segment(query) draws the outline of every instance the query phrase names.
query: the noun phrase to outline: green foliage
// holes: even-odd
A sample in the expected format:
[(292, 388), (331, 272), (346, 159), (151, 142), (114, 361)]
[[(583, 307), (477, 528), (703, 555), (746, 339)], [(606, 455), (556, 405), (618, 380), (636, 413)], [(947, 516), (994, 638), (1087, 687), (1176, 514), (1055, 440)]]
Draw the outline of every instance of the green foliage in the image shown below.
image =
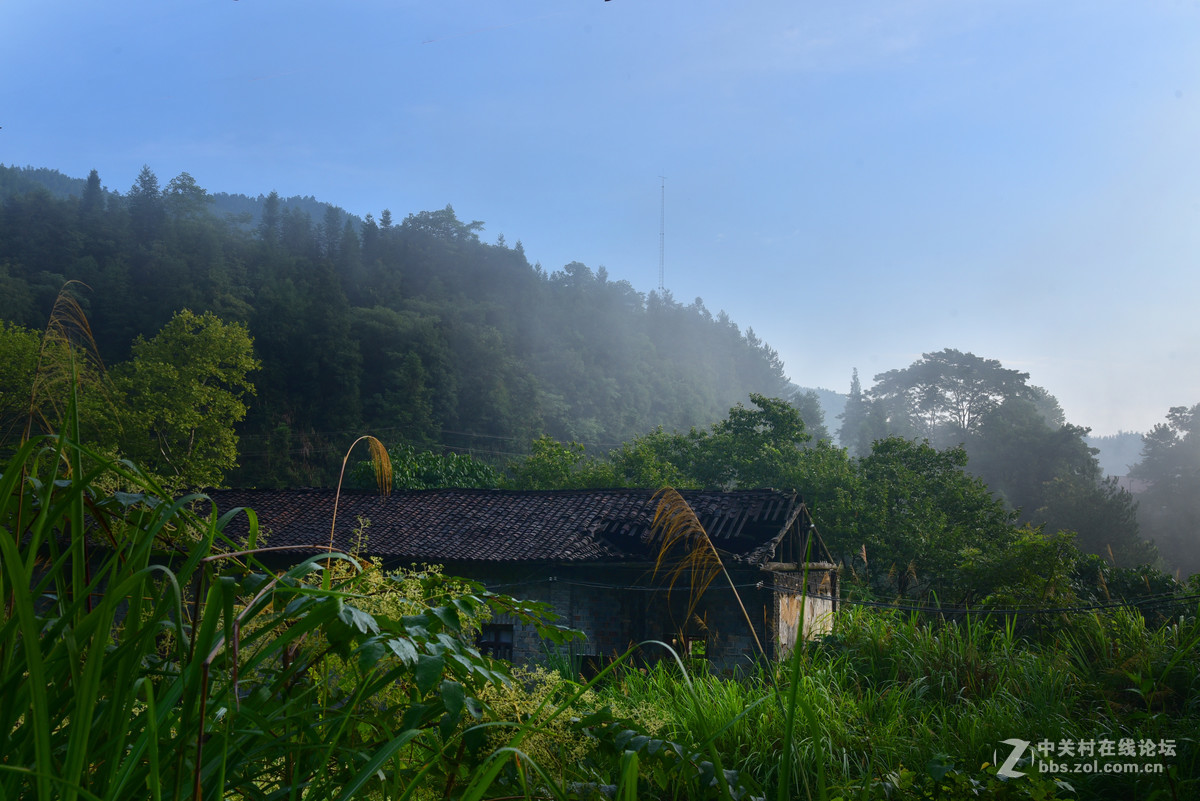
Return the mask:
[(556, 489), (623, 486), (657, 489), (663, 486), (743, 488), (763, 487), (794, 488), (804, 462), (803, 450), (811, 440), (798, 409), (787, 401), (751, 393), (752, 409), (737, 403), (725, 419), (717, 422), (708, 431), (693, 429), (687, 434), (667, 433), (660, 427), (611, 451), (604, 460), (588, 456), (580, 442), (564, 444), (544, 435), (533, 441), (530, 455), (509, 464), (509, 487), (520, 489)]
[(1074, 536), (1071, 532), (1056, 531), (1048, 534), (1044, 529), (1025, 526), (1006, 548), (993, 550), (986, 554), (969, 551), (963, 554), (963, 585), (975, 593), (984, 605), (1005, 608), (1043, 608), (1071, 606), (1078, 601), (1075, 579), (1081, 555), (1074, 544)]
[(133, 346), (131, 360), (112, 369), (114, 382), (122, 397), (120, 416), (124, 431), (118, 443), (121, 453), (144, 465), (172, 487), (216, 487), (237, 462), (237, 437), (232, 426), (246, 417), (248, 397), (256, 392), (248, 376), (260, 366), (245, 326), (223, 322), (211, 313), (197, 315), (185, 309), (177, 315), (151, 340), (138, 339)]
[[(1027, 799), (1037, 801), (1075, 797), (1074, 787), (1064, 780), (1042, 776), (1033, 770), (1024, 770), (1025, 775), (1015, 782), (997, 776), (996, 766), (984, 763), (977, 773), (961, 770), (945, 753), (933, 757), (920, 772), (903, 767), (883, 778), (875, 779), (865, 785), (855, 785), (844, 788), (848, 795), (835, 797), (834, 801), (861, 799), (884, 801), (895, 798), (947, 801), (983, 798), (1002, 800)], [(1029, 768), (1029, 764), (1019, 763), (1021, 769)]]
[[(320, 554), (278, 574), (266, 569), (222, 532), (237, 510), (200, 517), (187, 507), (201, 495), (171, 500), (147, 473), (89, 451), (71, 437), (45, 436), (25, 442), (0, 473), (0, 596), (7, 599), (0, 625), (0, 728), (5, 746), (0, 772), (0, 795), (11, 798), (259, 798), (408, 797), (418, 785), (439, 780), (448, 792), (464, 778), (485, 791), (490, 783), (470, 774), (462, 743), (482, 743), (486, 731), (468, 723), (483, 712), (478, 696), (489, 686), (506, 682), (505, 667), (482, 656), (469, 644), (472, 623), (498, 613), (510, 615), (558, 642), (569, 633), (546, 622), (544, 608), (485, 592), (479, 586), (431, 573), (383, 576), (339, 554)], [(141, 492), (104, 495), (93, 484), (110, 472)], [(168, 535), (177, 544), (169, 555), (160, 550)], [(258, 532), (250, 513), (250, 549)]]
[(19, 438), (29, 417), (41, 340), (37, 333), (0, 320), (0, 412), (0, 443), (11, 443)]
[[(513, 667), (511, 683), (494, 683), (480, 692), (480, 700), (486, 707), (482, 720), (496, 724), (487, 738), (490, 751), (505, 747), (512, 738), (512, 723), (519, 722), (527, 724), (531, 730), (523, 739), (521, 748), (523, 753), (562, 785), (574, 774), (581, 763), (596, 760), (596, 739), (581, 736), (577, 721), (597, 708), (597, 699), (591, 690), (578, 695), (579, 686), (559, 673), (540, 667), (529, 668)], [(569, 715), (553, 714), (566, 703)]]
[(364, 222), (311, 198), (239, 197), (209, 193), (183, 172), (164, 187), (147, 166), (124, 196), (103, 191), (98, 174), (84, 182), (37, 171), (0, 166), (0, 318), (24, 326), (42, 326), (64, 281), (77, 278), (91, 288), (84, 296), (100, 353), (108, 364), (125, 361), (137, 335), (149, 339), (182, 308), (246, 325), (262, 365), (255, 402), (238, 430), (246, 448), (231, 482), (246, 486), (333, 485), (341, 435), (366, 430), (425, 449), (467, 451), (500, 465), (539, 434), (584, 444), (593, 453), (661, 426), (682, 430), (710, 423), (751, 392), (782, 396), (788, 387), (778, 355), (750, 331), (743, 332), (723, 313), (711, 314), (700, 301), (684, 304), (665, 293), (642, 293), (576, 261), (553, 271), (529, 263), (521, 246), (481, 241), (482, 222), (459, 220), (452, 207), (409, 214), (397, 225), (389, 212)]
[(795, 408), (802, 421), (810, 442), (829, 441), (830, 435), (825, 423), (825, 416), (822, 408), (820, 395), (815, 390), (809, 390), (802, 392), (795, 392), (788, 399), (789, 404)]
[[(393, 490), (417, 490), (451, 488), (474, 488), (483, 489), (498, 488), (503, 480), (500, 473), (489, 465), (468, 455), (450, 452), (441, 454), (428, 451), (418, 451), (411, 445), (401, 444), (388, 447), (392, 468)], [(376, 484), (371, 462), (362, 462), (355, 466), (350, 481), (351, 486), (368, 490)]]
[(801, 458), (801, 449), (810, 439), (798, 409), (785, 401), (752, 393), (750, 399), (757, 408), (749, 409), (740, 404), (731, 409), (726, 419), (715, 424), (710, 433), (694, 433), (696, 453), (691, 464), (692, 473), (705, 486), (735, 487), (771, 487), (795, 489), (794, 485), (775, 485), (779, 481), (794, 473)]
[[(1076, 619), (1061, 641), (1075, 670), (1090, 683), (1092, 691), (1100, 695), (1111, 708), (1152, 725), (1163, 725), (1167, 716), (1195, 717), (1200, 711), (1200, 652), (1200, 627), (1194, 614), (1185, 614), (1156, 627), (1149, 626), (1137, 608), (1120, 608)], [(1155, 718), (1156, 713), (1162, 713), (1165, 718)]]
[[(1104, 619), (1104, 637), (1073, 645), (1074, 630), (1093, 631), (1086, 616), (1039, 643), (1020, 638), (1012, 626), (991, 625), (976, 617), (950, 624), (881, 611), (852, 608), (839, 614), (834, 634), (795, 652), (791, 664), (772, 666), (779, 678), (775, 684), (764, 675), (737, 681), (710, 675), (688, 677), (667, 663), (646, 671), (626, 670), (596, 689), (598, 701), (660, 748), (694, 741), (697, 732), (708, 732), (736, 782), (763, 797), (873, 799), (1005, 798), (1024, 799), (1071, 798), (1185, 797), (1196, 791), (1200, 754), (1191, 737), (1200, 709), (1180, 703), (1196, 678), (1192, 666), (1199, 655), (1195, 617), (1187, 616), (1178, 627), (1159, 633), (1133, 614), (1119, 613)], [(1041, 773), (1027, 755), (1017, 766), (1026, 776), (1008, 779), (997, 776), (997, 764), (1009, 751), (1002, 741), (1016, 737), (1032, 741), (1113, 738), (1176, 740), (1178, 754), (1163, 758), (1167, 771), (1157, 775), (1079, 773), (1061, 777)], [(1150, 716), (1137, 712), (1142, 696), (1132, 691), (1144, 685), (1152, 695), (1173, 682), (1169, 703)], [(1137, 667), (1132, 676), (1110, 670), (1115, 662)], [(642, 783), (665, 795), (654, 783), (652, 771), (643, 769)]]
[(668, 434), (661, 427), (637, 438), (608, 453), (605, 464), (596, 468), (601, 471), (605, 466), (610, 471), (605, 485), (615, 487), (658, 488), (669, 486), (680, 488), (696, 488), (697, 480), (685, 474), (680, 464), (687, 464), (682, 455), (690, 444), (685, 437)]
[(930, 441), (938, 446), (959, 445), (970, 457), (968, 469), (1019, 513), (1022, 523), (1075, 532), (1078, 547), (1093, 553), (1111, 553), (1121, 564), (1130, 565), (1155, 559), (1154, 549), (1141, 537), (1132, 496), (1104, 479), (1094, 450), (1086, 442), (1087, 429), (1066, 423), (1060, 404), (1046, 389), (1027, 384), (1028, 374), (1005, 368), (997, 361), (950, 349), (926, 355), (909, 367), (876, 375), (876, 385), (864, 394), (854, 375), (840, 435), (854, 454), (865, 457), (870, 443), (891, 436)]
[[(1088, 603), (1105, 603), (1115, 601), (1154, 601), (1180, 594), (1197, 594), (1198, 587), (1189, 588), (1152, 565), (1146, 564), (1130, 568), (1115, 566), (1108, 560), (1092, 554), (1081, 555), (1075, 562), (1073, 580), (1077, 596)], [(1173, 617), (1181, 611), (1169, 603), (1155, 608), (1154, 614), (1159, 624), (1163, 622), (1163, 616)]]
[(247, 397), (255, 392), (248, 375), (259, 366), (244, 326), (224, 323), (209, 312), (198, 316), (186, 310), (178, 314), (150, 341), (139, 338), (133, 345), (133, 358), (106, 372), (96, 354), (89, 323), (68, 286), (62, 289), (45, 331), (40, 335), (0, 323), (0, 354), (4, 354), (5, 392), (0, 400), (0, 446), (15, 447), (29, 434), (58, 430), (69, 399), (81, 409), (80, 437), (103, 453), (133, 458), (169, 489), (219, 485), (225, 473), (236, 465), (237, 437), (233, 428), (247, 413)]
[(1118, 487), (1114, 479), (1103, 479), (1095, 451), (1084, 441), (1088, 430), (1069, 424), (1053, 427), (1032, 399), (1010, 398), (984, 418), (976, 435), (966, 442), (970, 458), (969, 468), (1019, 512), (1024, 521), (1050, 529), (1076, 531), (1078, 547), (1088, 552), (1108, 554), (1127, 566), (1154, 560), (1155, 552), (1140, 536), (1132, 495)]
[(585, 455), (583, 446), (577, 442), (561, 443), (544, 434), (532, 441), (530, 455), (509, 464), (507, 486), (513, 489), (535, 490), (554, 489), (571, 489), (586, 486), (592, 461)]
[(949, 604), (970, 597), (973, 591), (960, 572), (965, 559), (992, 555), (1008, 547), (1015, 538), (1014, 515), (1003, 507), (979, 480), (965, 472), (966, 454), (961, 448), (940, 451), (927, 444), (892, 438), (876, 442), (870, 455), (859, 461), (858, 494), (849, 508), (834, 509), (846, 517), (815, 517), (830, 548), (841, 554), (866, 553), (861, 577), (870, 590), (901, 596), (935, 594)]
[[(611, 451), (604, 460), (590, 457), (579, 443), (562, 444), (546, 436), (534, 441), (530, 457), (510, 463), (507, 486), (520, 489), (554, 489), (630, 486), (657, 489), (663, 486), (799, 489), (829, 548), (848, 568), (846, 589), (871, 596), (935, 599), (942, 603), (1061, 603), (1070, 598), (1080, 545), (1107, 553), (1124, 565), (1149, 561), (1154, 551), (1130, 536), (1137, 531), (1131, 498), (1111, 481), (1098, 482), (1093, 455), (1080, 438), (1080, 430), (1067, 425), (1052, 433), (1032, 401), (1018, 398), (993, 409), (982, 424), (980, 438), (1002, 432), (1016, 444), (1005, 452), (1015, 493), (1023, 486), (1038, 499), (1043, 525), (1019, 527), (1020, 514), (1010, 509), (970, 469), (965, 448), (939, 450), (928, 443), (893, 437), (879, 439), (860, 460), (824, 440), (812, 445), (798, 409), (783, 401), (752, 394), (753, 407), (738, 405), (708, 430), (668, 433), (660, 428)], [(1019, 469), (1021, 452), (1035, 456), (1034, 469)], [(1001, 428), (1001, 420), (1025, 420), (1012, 428)], [(1016, 431), (1035, 431), (1025, 442)]]
[(1077, 531), (1077, 545), (1085, 552), (1104, 555), (1119, 565), (1127, 567), (1158, 563), (1159, 552), (1154, 542), (1145, 539), (1137, 515), (1139, 505), (1132, 494), (1119, 486), (1114, 476), (1099, 482), (1073, 480), (1069, 477), (1058, 477), (1047, 484), (1044, 503), (1037, 515), (1048, 529)]
[(75, 287), (69, 284), (60, 289), (48, 322), (40, 334), (13, 328), (0, 332), (0, 344), (9, 362), (3, 394), (4, 427), (0, 429), (0, 447), (14, 448), (31, 435), (55, 430), (63, 422), (69, 400), (74, 399), (94, 412), (111, 412), (113, 408), (111, 389), (96, 353), (87, 319), (72, 292)]
[[(289, 569), (268, 570), (252, 551), (260, 537), (252, 513), (241, 509), (197, 515), (189, 508), (201, 495), (170, 500), (146, 473), (83, 448), (73, 436), (42, 436), (26, 442), (0, 472), (0, 595), (8, 599), (0, 626), (0, 792), (6, 797), (123, 798), (595, 798), (616, 793), (623, 798), (1018, 798), (1191, 796), (1198, 788), (1200, 753), (1192, 736), (1200, 720), (1200, 631), (1194, 609), (1154, 628), (1132, 610), (1075, 618), (1052, 636), (1033, 642), (975, 618), (952, 624), (854, 608), (839, 614), (834, 635), (794, 650), (790, 663), (740, 681), (688, 673), (679, 659), (638, 671), (623, 656), (587, 686), (546, 671), (521, 672), (511, 682), (506, 666), (481, 656), (470, 644), (479, 626), (494, 615), (505, 615), (560, 643), (570, 634), (549, 623), (546, 607), (500, 596), (431, 568), (395, 572), (324, 551)], [(1019, 779), (998, 778), (993, 755), (1008, 738), (1085, 739), (1106, 736), (1176, 742), (1167, 775), (1072, 775), (1070, 788), (1032, 769)], [(1029, 529), (1010, 566), (1046, 558), (1057, 542)], [(956, 454), (898, 451), (892, 460), (954, 468)], [(230, 541), (223, 530), (240, 513), (249, 517), (250, 543)], [(107, 494), (97, 488), (108, 472), (139, 492)]]
[(1032, 401), (1013, 397), (989, 412), (980, 423), (977, 435), (967, 442), (971, 469), (1008, 500), (1013, 507), (1032, 513), (1046, 506), (1048, 484), (1058, 478), (1087, 488), (1096, 486), (1100, 478), (1093, 452), (1083, 440), (1085, 430), (1072, 426), (1053, 428), (1047, 424)]
[[(868, 455), (858, 460), (824, 440), (812, 446), (798, 410), (784, 401), (752, 395), (753, 407), (735, 406), (727, 418), (706, 431), (667, 433), (660, 428), (609, 453), (603, 460), (588, 456), (578, 443), (562, 444), (546, 436), (534, 441), (531, 455), (510, 465), (507, 486), (519, 489), (555, 489), (628, 486), (657, 489), (663, 486), (799, 489), (828, 547), (849, 567), (847, 588), (870, 596), (936, 598), (945, 603), (977, 602), (989, 597), (995, 604), (1069, 596), (1074, 560), (1079, 557), (1071, 535), (1019, 529), (1017, 516), (992, 494), (984, 483), (967, 471), (967, 454), (961, 447), (945, 450), (895, 437), (876, 441)], [(1095, 531), (1127, 523), (1116, 514), (1126, 507), (1121, 496), (1108, 506), (1098, 505), (1092, 492), (1071, 520), (1080, 521), (1085, 513), (1096, 517)], [(1054, 565), (1053, 577), (1022, 568), (1023, 558)]]
[(842, 423), (838, 430), (838, 440), (853, 456), (860, 457), (870, 451), (871, 433), (868, 428), (869, 401), (863, 393), (856, 367), (852, 373), (851, 386), (843, 412), (840, 416)]
[(183, 172), (169, 182), (163, 194), (163, 198), (168, 211), (174, 218), (184, 220), (201, 218), (208, 213), (208, 207), (213, 201), (212, 197), (201, 187), (189, 173)]
[(451, 205), (448, 204), (444, 209), (432, 212), (426, 211), (408, 215), (401, 225), (402, 230), (452, 242), (463, 241), (475, 243), (479, 241), (478, 232), (484, 228), (484, 223), (480, 221), (465, 223), (459, 221)]

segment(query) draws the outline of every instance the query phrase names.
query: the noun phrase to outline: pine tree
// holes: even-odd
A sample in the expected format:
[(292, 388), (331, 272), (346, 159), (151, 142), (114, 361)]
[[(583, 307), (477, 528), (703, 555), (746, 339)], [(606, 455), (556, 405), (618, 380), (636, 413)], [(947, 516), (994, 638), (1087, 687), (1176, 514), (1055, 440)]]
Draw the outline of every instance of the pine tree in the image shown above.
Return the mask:
[(259, 228), (259, 235), (261, 240), (271, 248), (278, 244), (280, 225), (280, 199), (278, 193), (274, 190), (264, 199), (261, 222)]
[(858, 457), (866, 456), (870, 451), (870, 443), (867, 439), (867, 423), (868, 405), (863, 395), (856, 367), (853, 371), (850, 391), (843, 413), (837, 416), (843, 421), (837, 433), (840, 444), (847, 449), (851, 455)]
[(165, 217), (165, 211), (162, 195), (156, 175), (148, 166), (144, 165), (139, 174), (137, 180), (126, 195), (130, 217), (131, 231), (138, 242), (146, 245), (160, 238)]
[(104, 202), (103, 191), (97, 169), (92, 169), (88, 176), (81, 199), (79, 209), (80, 220), (85, 228), (96, 225), (104, 208)]

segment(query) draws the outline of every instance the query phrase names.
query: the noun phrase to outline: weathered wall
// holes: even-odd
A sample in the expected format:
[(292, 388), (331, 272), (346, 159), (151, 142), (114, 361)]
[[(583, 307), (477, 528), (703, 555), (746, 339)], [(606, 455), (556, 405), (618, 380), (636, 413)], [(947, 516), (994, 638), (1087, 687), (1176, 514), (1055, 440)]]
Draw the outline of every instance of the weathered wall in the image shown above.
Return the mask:
[[(750, 668), (760, 656), (755, 634), (772, 659), (789, 650), (794, 641), (799, 610), (800, 577), (752, 568), (733, 568), (730, 572), (739, 597), (722, 578), (714, 581), (689, 617), (687, 577), (682, 577), (672, 591), (660, 576), (657, 584), (645, 567), (607, 566), (570, 567), (522, 565), (520, 571), (464, 568), (460, 571), (500, 592), (522, 598), (547, 602), (558, 612), (562, 624), (585, 632), (588, 640), (558, 649), (557, 657), (603, 663), (640, 643), (655, 641), (668, 644), (686, 658), (687, 641), (694, 638), (703, 643), (704, 659), (712, 670), (726, 675)], [(513, 661), (529, 663), (545, 661), (548, 648), (532, 628), (507, 619), (496, 619), (495, 624), (514, 624)], [(830, 602), (809, 601), (805, 609), (805, 635), (820, 633), (829, 621)], [(642, 645), (635, 658), (648, 663), (669, 657), (669, 653), (659, 645)], [(830, 596), (829, 573), (815, 571), (808, 577), (811, 591)], [(747, 625), (746, 614), (754, 624), (753, 635)]]
[[(832, 624), (838, 593), (836, 568), (822, 568), (809, 568), (806, 576), (796, 572), (781, 572), (773, 574), (774, 583), (778, 590), (776, 606), (776, 633), (779, 643), (779, 656), (785, 656), (795, 647), (798, 633), (805, 639), (812, 639), (832, 631)], [(803, 592), (807, 578), (807, 593)]]

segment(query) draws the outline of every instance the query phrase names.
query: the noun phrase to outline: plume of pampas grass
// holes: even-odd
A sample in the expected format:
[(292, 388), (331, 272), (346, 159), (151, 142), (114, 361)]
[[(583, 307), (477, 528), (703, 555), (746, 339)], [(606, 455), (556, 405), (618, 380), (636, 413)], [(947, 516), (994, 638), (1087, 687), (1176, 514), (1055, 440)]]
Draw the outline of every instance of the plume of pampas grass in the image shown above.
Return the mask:
[(21, 443), (27, 442), (32, 435), (35, 423), (47, 431), (56, 430), (65, 417), (67, 399), (73, 397), (72, 387), (88, 382), (96, 385), (106, 398), (110, 398), (107, 375), (85, 312), (70, 291), (74, 285), (86, 288), (81, 282), (72, 280), (65, 283), (57, 295), (45, 329), (41, 337)]
[(357, 444), (365, 440), (368, 444), (371, 462), (381, 496), (389, 496), (393, 482), (392, 467), (388, 453), (382, 442), (372, 435), (363, 435), (354, 441), (347, 450), (342, 463), (335, 498), (328, 549), (331, 554), (334, 549), (334, 536), (336, 528), (336, 521), (346, 466), (351, 453)]
[(673, 590), (684, 574), (689, 573), (689, 598), (685, 620), (693, 616), (701, 598), (717, 577), (723, 575), (735, 598), (762, 657), (769, 658), (738, 592), (707, 532), (686, 500), (674, 488), (666, 487), (657, 492), (658, 503), (652, 525), (652, 531), (659, 540), (659, 548), (654, 571), (656, 576), (665, 568), (669, 554), (680, 548), (684, 552), (667, 571), (669, 579), (669, 590)]

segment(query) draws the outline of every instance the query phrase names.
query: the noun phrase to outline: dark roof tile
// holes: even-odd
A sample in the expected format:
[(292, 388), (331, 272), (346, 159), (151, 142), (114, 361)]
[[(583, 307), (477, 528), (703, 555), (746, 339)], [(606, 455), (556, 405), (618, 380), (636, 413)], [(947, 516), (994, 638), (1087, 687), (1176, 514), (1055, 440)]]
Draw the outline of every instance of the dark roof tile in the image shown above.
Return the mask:
[[(651, 525), (657, 504), (654, 491), (629, 489), (538, 491), (448, 489), (396, 492), (389, 496), (343, 491), (339, 502), (335, 549), (350, 549), (360, 519), (368, 521), (365, 553), (385, 558), (433, 562), (462, 561), (503, 562), (532, 561), (573, 562), (642, 561), (654, 559)], [(738, 561), (762, 562), (770, 557), (778, 540), (798, 514), (802, 503), (798, 494), (767, 490), (681, 492), (717, 546)], [(302, 490), (221, 490), (208, 493), (222, 513), (239, 506), (254, 509), (269, 546), (328, 546), (335, 491), (306, 488)], [(235, 536), (246, 536), (246, 518), (238, 515), (227, 531)]]

